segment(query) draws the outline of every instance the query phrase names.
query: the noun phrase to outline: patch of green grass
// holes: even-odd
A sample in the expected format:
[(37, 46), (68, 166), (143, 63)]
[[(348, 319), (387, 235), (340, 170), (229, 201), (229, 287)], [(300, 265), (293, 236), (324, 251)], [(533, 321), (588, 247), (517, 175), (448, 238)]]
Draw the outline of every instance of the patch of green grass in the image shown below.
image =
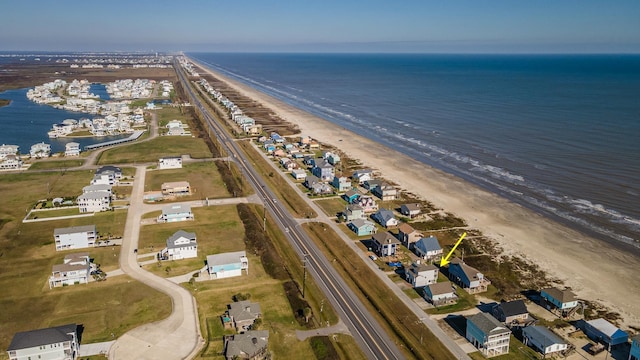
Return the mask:
[(27, 219), (37, 219), (50, 218), (67, 216), (80, 215), (81, 213), (77, 207), (64, 207), (57, 209), (53, 210), (39, 211), (32, 211)]
[(456, 312), (472, 308), (476, 306), (477, 302), (474, 296), (468, 293), (461, 288), (456, 286), (456, 295), (458, 295), (458, 299), (457, 303), (449, 305), (428, 309), (425, 311), (429, 314), (444, 314)]
[(157, 162), (160, 157), (173, 156), (189, 155), (193, 158), (211, 158), (211, 153), (206, 144), (202, 139), (185, 136), (163, 136), (143, 142), (140, 142), (107, 150), (102, 153), (98, 161), (99, 165), (112, 164)]
[(40, 160), (32, 163), (28, 170), (44, 170), (57, 169), (64, 170), (70, 168), (81, 166), (84, 164), (84, 160), (75, 159), (71, 160), (58, 160), (49, 159), (45, 160)]
[(337, 214), (345, 211), (347, 205), (346, 201), (339, 197), (335, 197), (321, 200), (316, 200), (315, 203), (322, 208), (322, 209), (328, 216), (333, 217), (337, 216)]

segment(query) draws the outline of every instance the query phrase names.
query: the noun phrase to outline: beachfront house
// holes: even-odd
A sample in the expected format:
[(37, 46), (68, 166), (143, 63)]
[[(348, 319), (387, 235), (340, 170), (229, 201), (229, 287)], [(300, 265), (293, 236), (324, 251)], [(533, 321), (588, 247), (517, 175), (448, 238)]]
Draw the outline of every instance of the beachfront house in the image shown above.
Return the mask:
[(96, 225), (86, 225), (84, 226), (80, 226), (64, 228), (58, 228), (54, 229), (54, 240), (56, 251), (93, 247), (97, 238)]
[(601, 343), (609, 347), (628, 343), (628, 334), (603, 318), (599, 318), (587, 321), (581, 321), (580, 324), (585, 334), (592, 340), (596, 342)]
[(509, 353), (509, 346), (511, 331), (489, 314), (481, 312), (467, 317), (466, 338), (474, 347), (478, 348), (483, 355), (487, 357), (491, 357)]
[(531, 347), (545, 356), (567, 350), (568, 344), (547, 328), (543, 326), (526, 326), (522, 330), (523, 343)]
[(182, 157), (180, 156), (175, 156), (173, 157), (163, 157), (159, 159), (158, 164), (158, 169), (162, 170), (165, 169), (175, 169), (182, 168), (183, 163), (182, 161)]
[(49, 285), (50, 289), (54, 287), (68, 286), (78, 284), (84, 284), (88, 283), (90, 274), (91, 264), (89, 256), (89, 253), (75, 253), (73, 254), (69, 254), (64, 257), (63, 264), (57, 264), (52, 266), (52, 274), (49, 278)]
[(377, 212), (371, 215), (371, 218), (381, 225), (387, 228), (397, 226), (399, 222), (395, 217), (392, 211), (382, 208)]
[(212, 255), (207, 255), (207, 269), (209, 276), (213, 279), (227, 278), (229, 277), (242, 276), (242, 269), (248, 274), (248, 261), (245, 251), (240, 251), (236, 252), (231, 252)]
[(194, 220), (194, 214), (192, 213), (190, 205), (186, 204), (176, 204), (174, 205), (169, 205), (162, 208), (162, 212), (156, 221), (159, 223), (174, 222), (183, 221)]
[(435, 236), (430, 236), (421, 238), (413, 244), (413, 250), (415, 254), (423, 259), (427, 260), (434, 261), (442, 257), (443, 253), (443, 250)]
[(514, 301), (502, 302), (498, 304), (493, 307), (491, 312), (494, 317), (498, 320), (508, 325), (524, 325), (528, 323), (532, 320), (528, 312), (526, 305), (523, 300), (519, 299)]
[(196, 234), (182, 230), (178, 230), (166, 240), (166, 247), (158, 253), (158, 259), (163, 260), (178, 260), (197, 257), (197, 243)]
[(352, 187), (351, 181), (346, 177), (339, 177), (335, 176), (332, 181), (331, 184), (334, 188), (336, 188), (338, 192), (343, 192), (351, 189)]
[(177, 182), (166, 182), (161, 185), (161, 191), (163, 195), (168, 196), (187, 196), (191, 194), (191, 190), (189, 182), (185, 181), (179, 181)]
[(377, 233), (372, 236), (372, 250), (380, 257), (390, 256), (394, 256), (396, 253), (398, 245), (400, 244), (398, 240), (387, 232), (386, 231)]
[(19, 153), (19, 146), (17, 145), (9, 145), (3, 144), (1, 145), (0, 146), (0, 158), (3, 158), (4, 156), (11, 155), (18, 155)]
[(344, 214), (346, 222), (347, 221), (353, 221), (357, 219), (366, 219), (366, 215), (363, 208), (358, 205), (352, 204), (346, 206), (346, 208)]
[(628, 360), (640, 360), (640, 333), (632, 338), (632, 342), (629, 356)]
[(449, 264), (448, 271), (449, 279), (456, 283), (466, 291), (473, 294), (487, 291), (488, 286), (491, 282), (485, 278), (483, 274), (476, 269), (466, 264), (458, 258), (454, 258)]
[(438, 268), (431, 264), (424, 264), (419, 260), (415, 260), (407, 270), (405, 274), (406, 280), (411, 283), (414, 288), (426, 286), (437, 282), (438, 275), (439, 271)]
[(377, 229), (374, 223), (365, 219), (355, 219), (348, 223), (347, 227), (356, 233), (357, 236), (365, 236), (375, 234)]
[(371, 192), (376, 188), (382, 185), (382, 180), (370, 179), (372, 180), (367, 180), (363, 182), (363, 187), (369, 191)]
[(407, 216), (412, 219), (415, 218), (420, 215), (421, 211), (422, 211), (421, 204), (419, 203), (412, 203), (408, 204), (405, 204), (401, 205), (400, 210), (401, 214), (405, 216)]
[(430, 284), (424, 287), (424, 298), (435, 306), (441, 306), (456, 303), (458, 298), (458, 297), (452, 284), (448, 281), (444, 281)]
[(352, 175), (352, 179), (353, 181), (359, 183), (357, 184), (362, 184), (366, 181), (374, 179), (373, 178), (373, 171), (370, 169), (359, 169), (361, 170), (356, 170)]
[(423, 237), (422, 233), (416, 230), (409, 224), (402, 222), (398, 227), (398, 238), (403, 245), (409, 249), (412, 249), (414, 243)]
[(229, 325), (228, 325), (223, 321), (224, 327), (231, 327), (235, 328), (237, 332), (241, 333), (250, 329), (256, 319), (262, 317), (260, 305), (257, 303), (252, 303), (247, 300), (232, 303), (227, 305), (228, 309), (226, 313)]
[(381, 185), (376, 187), (371, 191), (373, 195), (377, 196), (379, 198), (383, 201), (392, 201), (398, 199), (399, 194), (398, 189), (391, 185), (386, 183), (382, 183)]
[(70, 142), (65, 145), (65, 156), (69, 157), (74, 156), (79, 156), (80, 154), (80, 144), (76, 142)]
[(552, 288), (541, 289), (541, 298), (545, 300), (546, 306), (549, 310), (553, 308), (558, 309), (562, 311), (569, 311), (574, 308), (578, 305), (578, 300), (575, 295), (572, 291), (568, 289), (562, 290), (552, 287)]
[(245, 333), (224, 336), (224, 355), (226, 360), (242, 359), (253, 360), (262, 360), (267, 358), (268, 352), (268, 339), (269, 335), (268, 330), (252, 330), (244, 332)]
[(312, 174), (318, 178), (323, 181), (328, 181), (332, 180), (335, 176), (335, 171), (334, 166), (325, 160), (315, 161), (315, 166), (311, 169)]
[(323, 158), (327, 160), (330, 164), (335, 166), (336, 165), (341, 161), (340, 157), (338, 154), (331, 152), (326, 152), (323, 154)]
[(75, 360), (78, 359), (79, 343), (76, 323), (65, 325), (16, 333), (13, 338), (7, 350), (9, 360), (48, 359)]
[[(76, 200), (80, 213), (84, 213), (108, 211), (112, 209), (111, 204), (111, 191), (88, 191), (79, 196)], [(84, 191), (88, 186), (82, 189)]]

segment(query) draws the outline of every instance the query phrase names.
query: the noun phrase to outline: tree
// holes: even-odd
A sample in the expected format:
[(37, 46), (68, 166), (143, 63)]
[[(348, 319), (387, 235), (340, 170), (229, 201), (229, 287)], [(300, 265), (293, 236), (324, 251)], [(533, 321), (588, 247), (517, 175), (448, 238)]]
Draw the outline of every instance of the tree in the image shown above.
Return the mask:
[(303, 310), (303, 314), (305, 318), (305, 320), (308, 324), (309, 319), (312, 317), (312, 309), (309, 307), (305, 307)]

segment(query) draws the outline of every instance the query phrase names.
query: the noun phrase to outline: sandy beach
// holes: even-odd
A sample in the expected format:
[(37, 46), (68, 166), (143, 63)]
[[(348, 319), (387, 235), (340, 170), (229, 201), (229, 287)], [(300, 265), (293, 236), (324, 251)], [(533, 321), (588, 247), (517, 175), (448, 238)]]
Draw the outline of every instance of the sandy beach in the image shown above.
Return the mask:
[[(640, 268), (640, 259), (599, 240), (583, 234), (458, 178), (428, 166), (318, 117), (298, 109), (247, 86), (201, 66), (217, 78), (226, 82), (240, 93), (261, 103), (282, 118), (298, 126), (303, 134), (338, 148), (352, 158), (359, 159), (365, 167), (376, 169), (387, 179), (396, 183), (402, 188), (431, 202), (435, 205), (464, 219), (470, 227), (478, 229), (495, 242), (508, 254), (517, 254), (538, 265), (553, 278), (561, 281), (572, 289), (580, 298), (598, 302), (621, 315), (624, 326), (640, 326), (640, 302), (636, 299), (640, 292), (640, 283), (632, 270)], [(377, 154), (384, 153), (384, 158), (372, 156), (372, 148)]]

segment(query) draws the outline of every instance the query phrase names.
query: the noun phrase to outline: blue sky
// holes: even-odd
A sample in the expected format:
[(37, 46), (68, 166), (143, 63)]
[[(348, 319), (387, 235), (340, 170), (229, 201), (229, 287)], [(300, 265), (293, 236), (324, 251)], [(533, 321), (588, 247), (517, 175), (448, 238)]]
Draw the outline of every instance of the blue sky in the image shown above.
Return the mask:
[(234, 0), (228, 1), (208, 0), (200, 1), (128, 0), (90, 1), (86, 0), (44, 1), (23, 0), (4, 4), (0, 17), (0, 50), (99, 51), (123, 50), (188, 51), (259, 51), (364, 52), (424, 52), (557, 53), (640, 52), (640, 0), (599, 1), (594, 0), (486, 1), (479, 0), (399, 1), (321, 0)]

